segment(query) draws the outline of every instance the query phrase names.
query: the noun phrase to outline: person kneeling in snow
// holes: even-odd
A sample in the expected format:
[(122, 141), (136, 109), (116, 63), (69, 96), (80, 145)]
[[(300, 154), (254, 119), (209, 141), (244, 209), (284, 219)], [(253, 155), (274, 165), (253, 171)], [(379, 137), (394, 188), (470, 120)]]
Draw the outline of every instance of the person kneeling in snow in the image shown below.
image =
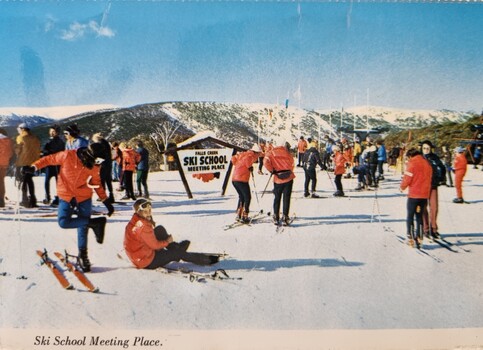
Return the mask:
[[(93, 144), (88, 147), (82, 147), (78, 149), (63, 151), (43, 157), (32, 164), (31, 173), (47, 166), (60, 166), (57, 185), (57, 193), (60, 198), (58, 208), (58, 223), (61, 228), (77, 228), (78, 237), (79, 262), (84, 272), (88, 272), (92, 269), (87, 253), (87, 238), (88, 228), (92, 228), (99, 244), (103, 244), (106, 221), (106, 217), (91, 218), (93, 188), (108, 210), (108, 217), (113, 213), (114, 209), (101, 184), (99, 165), (104, 161), (99, 144)], [(77, 217), (72, 217), (76, 210)]]
[(149, 200), (142, 198), (136, 200), (133, 206), (134, 213), (130, 221), (125, 228), (124, 247), (127, 255), (132, 263), (138, 268), (143, 269), (154, 269), (164, 266), (170, 262), (175, 261), (177, 262), (181, 260), (199, 265), (211, 265), (219, 262), (219, 256), (200, 253), (194, 253), (186, 252), (191, 242), (186, 240), (179, 243), (173, 241), (173, 237), (167, 233), (166, 229), (162, 225), (157, 226), (153, 220), (151, 210), (152, 206)]

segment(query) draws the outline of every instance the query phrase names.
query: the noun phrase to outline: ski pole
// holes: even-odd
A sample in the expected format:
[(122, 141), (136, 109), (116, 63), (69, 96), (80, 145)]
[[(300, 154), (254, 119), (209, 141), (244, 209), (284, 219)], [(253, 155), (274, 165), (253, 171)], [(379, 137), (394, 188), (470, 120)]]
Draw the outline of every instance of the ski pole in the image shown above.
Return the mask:
[(260, 213), (264, 211), (260, 208), (260, 204), (257, 191), (255, 182), (253, 169), (252, 168), (251, 172), (253, 184), (256, 198)]
[(270, 175), (270, 176), (264, 189), (262, 193), (261, 197), (262, 199), (265, 193), (271, 178), (272, 178), (273, 174), (272, 171)]
[(326, 168), (325, 171), (326, 172), (330, 182), (333, 188), (333, 190), (336, 190), (335, 186), (330, 175), (328, 170)]
[(379, 223), (383, 222), (381, 220), (380, 211), (377, 194), (377, 188), (376, 186), (374, 193), (374, 199), (372, 212), (371, 219), (371, 224), (373, 221), (374, 216), (374, 212), (375, 206), (377, 209)]

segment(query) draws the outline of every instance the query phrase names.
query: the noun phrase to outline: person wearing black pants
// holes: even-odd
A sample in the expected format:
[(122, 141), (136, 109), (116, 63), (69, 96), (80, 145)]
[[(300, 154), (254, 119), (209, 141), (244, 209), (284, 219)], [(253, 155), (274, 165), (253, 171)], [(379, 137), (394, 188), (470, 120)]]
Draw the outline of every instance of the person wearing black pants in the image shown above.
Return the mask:
[[(412, 148), (405, 153), (408, 160), (406, 170), (399, 188), (401, 192), (408, 188), (407, 211), (407, 217), (406, 219), (408, 244), (412, 247), (416, 246), (418, 249), (422, 244), (423, 239), (422, 230), (422, 214), (426, 207), (431, 191), (431, 182), (433, 170), (430, 164), (421, 154), (417, 149)], [(414, 218), (415, 214), (417, 225), (416, 230), (414, 230)]]
[[(45, 145), (43, 149), (42, 155), (44, 156), (52, 154), (63, 151), (65, 148), (65, 143), (60, 137), (60, 126), (55, 124), (50, 127), (49, 132), (50, 139)], [(54, 201), (51, 202), (50, 187), (50, 182), (52, 177), (54, 177), (57, 184), (57, 177), (60, 170), (60, 166), (47, 166), (45, 169), (45, 178), (44, 182), (45, 194), (44, 204), (50, 204), (53, 206), (58, 206), (59, 202), (58, 196), (56, 194)]]
[[(276, 139), (276, 147), (266, 153), (264, 160), (264, 167), (273, 175), (274, 187), (273, 191), (274, 195), (273, 210), (272, 218), (275, 225), (283, 225), (288, 226), (292, 221), (289, 216), (290, 205), (293, 182), (295, 175), (293, 171), (295, 163), (293, 157), (287, 148), (286, 138), (280, 137)], [(280, 206), (282, 197), (283, 195), (283, 203), (282, 218), (280, 218)]]
[(274, 213), (280, 213), (280, 207), (283, 196), (283, 203), (282, 210), (283, 218), (288, 218), (290, 210), (291, 196), (293, 185), (293, 180), (285, 183), (278, 184), (280, 183), (274, 183), (274, 187), (273, 191), (274, 195), (274, 203), (273, 205), (274, 209)]
[(186, 252), (191, 242), (186, 240), (179, 243), (174, 242), (172, 235), (168, 234), (165, 228), (161, 225), (157, 226), (153, 220), (152, 215), (152, 206), (151, 202), (144, 198), (140, 198), (133, 204), (134, 213), (130, 221), (125, 228), (124, 245), (126, 253), (130, 260), (137, 268), (148, 269), (155, 269), (164, 266), (170, 262), (174, 261), (178, 262), (181, 260), (199, 265), (211, 265), (219, 262), (219, 256), (214, 254), (196, 253)]
[(100, 144), (102, 147), (102, 158), (106, 161), (103, 161), (100, 167), (101, 184), (105, 191), (109, 191), (109, 199), (113, 204), (115, 201), (112, 182), (112, 164), (111, 157), (112, 159), (111, 147), (110, 143), (103, 137), (101, 133), (97, 133), (93, 135), (92, 140), (96, 143)]
[(231, 181), (234, 187), (238, 194), (239, 198), (237, 208), (242, 209), (244, 213), (248, 215), (251, 202), (251, 190), (248, 182), (235, 181)]
[[(407, 203), (407, 217), (406, 221), (407, 227), (407, 235), (408, 239), (412, 239), (415, 241), (421, 241), (422, 239), (423, 212), (427, 206), (427, 199), (413, 198), (408, 198)], [(414, 230), (414, 216), (416, 216), (416, 230)]]

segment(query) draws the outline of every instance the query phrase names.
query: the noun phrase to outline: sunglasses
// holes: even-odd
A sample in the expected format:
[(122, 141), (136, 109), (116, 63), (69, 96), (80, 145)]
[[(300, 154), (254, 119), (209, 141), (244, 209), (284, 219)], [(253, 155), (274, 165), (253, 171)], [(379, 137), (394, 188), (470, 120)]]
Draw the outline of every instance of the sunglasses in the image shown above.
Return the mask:
[(70, 134), (71, 133), (67, 132), (62, 133), (66, 136), (70, 136)]

